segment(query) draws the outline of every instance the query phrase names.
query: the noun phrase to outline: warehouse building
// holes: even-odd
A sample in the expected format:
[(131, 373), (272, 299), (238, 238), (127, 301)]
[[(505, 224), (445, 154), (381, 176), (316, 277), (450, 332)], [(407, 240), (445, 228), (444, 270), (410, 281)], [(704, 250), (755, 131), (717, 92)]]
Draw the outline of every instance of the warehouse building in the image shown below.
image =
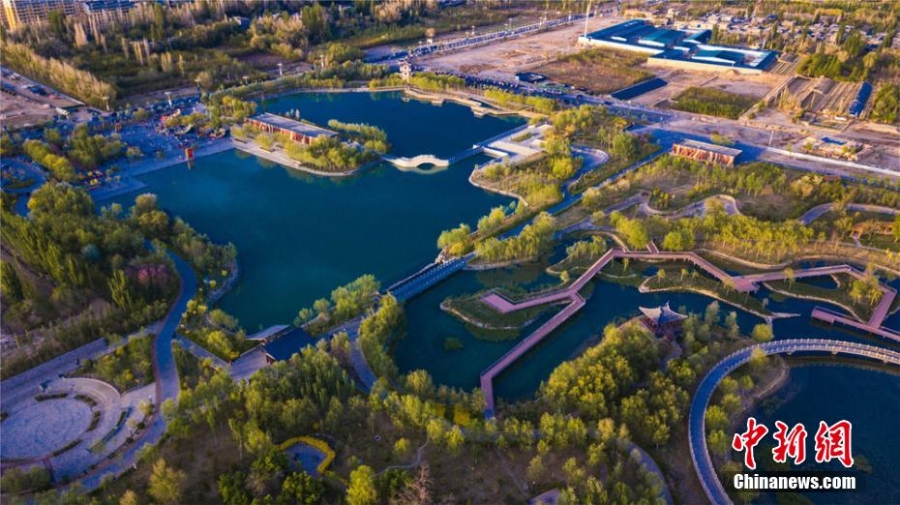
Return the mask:
[(761, 73), (775, 61), (777, 53), (773, 51), (714, 45), (707, 44), (711, 37), (711, 30), (702, 30), (694, 32), (656, 27), (644, 20), (634, 19), (593, 32), (578, 38), (580, 43), (591, 46), (608, 47), (650, 54), (647, 65), (652, 65), (706, 71), (720, 71), (726, 68), (748, 74)]
[(683, 142), (674, 144), (672, 148), (672, 153), (677, 156), (708, 163), (714, 163), (723, 165), (733, 167), (737, 159), (742, 152), (741, 150), (713, 144), (691, 140), (684, 140)]

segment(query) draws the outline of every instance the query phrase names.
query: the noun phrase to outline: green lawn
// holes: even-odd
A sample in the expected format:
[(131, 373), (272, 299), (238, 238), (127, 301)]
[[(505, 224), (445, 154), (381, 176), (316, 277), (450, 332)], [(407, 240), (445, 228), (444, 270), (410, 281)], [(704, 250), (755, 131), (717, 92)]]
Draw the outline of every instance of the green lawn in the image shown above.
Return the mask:
[(671, 108), (684, 111), (732, 119), (736, 119), (757, 101), (754, 97), (732, 93), (726, 91), (713, 88), (690, 87), (675, 97)]

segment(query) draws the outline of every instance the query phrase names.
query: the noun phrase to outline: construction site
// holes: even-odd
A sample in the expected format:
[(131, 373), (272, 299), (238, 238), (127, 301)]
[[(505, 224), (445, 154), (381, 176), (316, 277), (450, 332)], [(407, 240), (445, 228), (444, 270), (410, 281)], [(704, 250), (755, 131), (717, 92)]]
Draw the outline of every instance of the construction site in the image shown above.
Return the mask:
[(867, 102), (871, 92), (871, 86), (866, 83), (838, 82), (824, 76), (814, 78), (795, 76), (781, 89), (775, 101), (778, 108), (799, 116), (802, 121), (823, 126), (845, 123), (852, 117), (864, 117), (870, 106)]
[[(458, 52), (419, 59), (431, 69), (464, 74), (480, 78), (514, 82), (517, 73), (528, 71), (583, 49), (577, 42), (577, 38), (584, 33), (585, 27), (584, 23), (576, 23), (567, 27), (483, 46), (473, 48)], [(589, 26), (594, 29), (615, 24), (622, 19), (611, 17), (599, 17), (590, 19)]]

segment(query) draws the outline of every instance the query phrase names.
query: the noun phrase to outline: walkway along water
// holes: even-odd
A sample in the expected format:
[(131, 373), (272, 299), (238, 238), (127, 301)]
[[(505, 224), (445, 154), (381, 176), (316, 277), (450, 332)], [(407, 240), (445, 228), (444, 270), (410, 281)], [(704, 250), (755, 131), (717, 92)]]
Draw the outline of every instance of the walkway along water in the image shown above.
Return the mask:
[(705, 413), (713, 393), (720, 382), (732, 371), (752, 359), (753, 352), (758, 348), (768, 354), (790, 354), (795, 352), (824, 353), (832, 355), (840, 354), (875, 360), (900, 366), (900, 352), (859, 343), (825, 339), (792, 339), (769, 342), (750, 346), (735, 352), (721, 360), (702, 380), (693, 398), (689, 415), (689, 439), (691, 455), (698, 477), (710, 502), (716, 505), (724, 505), (732, 503), (717, 474), (708, 451), (705, 433)]
[(167, 424), (160, 412), (160, 405), (167, 399), (176, 399), (180, 389), (179, 380), (172, 347), (173, 338), (189, 300), (195, 296), (197, 289), (197, 278), (191, 266), (175, 254), (169, 253), (179, 274), (181, 281), (180, 289), (176, 301), (166, 316), (155, 338), (151, 356), (155, 380), (157, 404), (153, 418), (145, 430), (124, 452), (120, 457), (96, 469), (80, 482), (86, 491), (91, 491), (99, 487), (105, 478), (118, 476), (136, 463), (138, 451), (146, 444), (154, 445), (160, 441), (166, 430)]
[[(610, 262), (618, 258), (627, 258), (643, 260), (682, 261), (690, 262), (715, 278), (739, 292), (756, 292), (760, 283), (789, 278), (801, 278), (845, 273), (861, 279), (864, 275), (850, 265), (840, 265), (800, 269), (790, 274), (782, 271), (736, 276), (732, 276), (696, 253), (633, 251), (613, 248), (600, 257), (587, 271), (567, 287), (513, 303), (494, 291), (482, 296), (482, 301), (500, 313), (507, 313), (549, 303), (569, 302), (568, 306), (520, 342), (484, 371), (480, 377), (480, 385), (485, 397), (485, 417), (495, 416), (495, 399), (493, 389), (493, 380), (514, 362), (525, 354), (582, 307), (585, 303), (579, 292), (592, 278)], [(900, 342), (900, 334), (881, 326), (896, 295), (894, 288), (879, 284), (883, 296), (869, 322), (861, 322), (817, 308), (812, 314), (813, 318), (831, 322), (837, 321), (874, 334)]]

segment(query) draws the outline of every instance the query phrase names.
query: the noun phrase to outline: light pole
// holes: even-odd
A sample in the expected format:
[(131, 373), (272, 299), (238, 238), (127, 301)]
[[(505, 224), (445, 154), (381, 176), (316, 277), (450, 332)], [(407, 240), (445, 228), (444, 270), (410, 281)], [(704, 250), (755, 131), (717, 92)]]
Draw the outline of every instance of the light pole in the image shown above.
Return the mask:
[(279, 77), (283, 77), (283, 63), (279, 62), (277, 65), (279, 70)]
[(103, 97), (106, 105), (106, 108), (107, 112), (110, 112), (109, 100), (109, 96), (108, 95), (104, 95)]

